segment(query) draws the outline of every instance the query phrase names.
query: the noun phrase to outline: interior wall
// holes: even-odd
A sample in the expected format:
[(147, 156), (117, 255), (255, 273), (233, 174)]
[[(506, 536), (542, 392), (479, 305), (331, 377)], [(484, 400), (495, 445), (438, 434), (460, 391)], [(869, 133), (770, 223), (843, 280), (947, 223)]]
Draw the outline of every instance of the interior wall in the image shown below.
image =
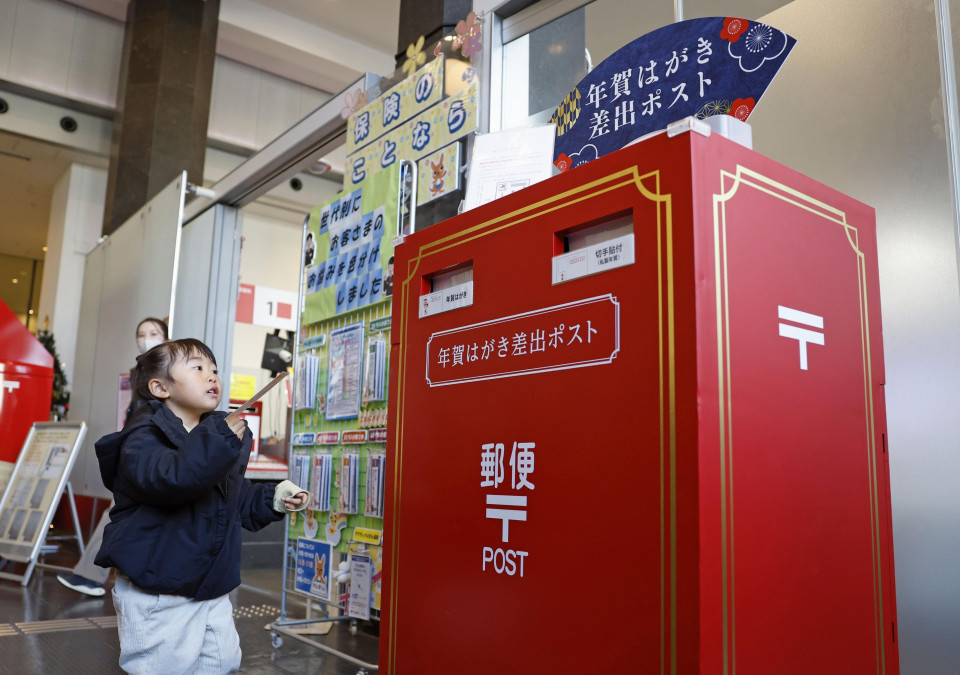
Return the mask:
[[(245, 209), (243, 215), (243, 242), (240, 267), (240, 283), (256, 285), (297, 293), (299, 289), (299, 261), (301, 249), (302, 218), (298, 224), (294, 218), (284, 221), (263, 216)], [(232, 367), (235, 374), (256, 376), (258, 389), (270, 381), (269, 372), (260, 367), (265, 338), (274, 329), (245, 323), (235, 323)], [(286, 437), (286, 409), (284, 388), (280, 386), (265, 395), (261, 431), (263, 439), (271, 436)]]
[(956, 673), (960, 657), (960, 446), (956, 413), (960, 400), (956, 383), (960, 378), (960, 301), (954, 221), (943, 120), (935, 14), (930, 0), (835, 2), (828, 0), (797, 0), (761, 19), (797, 38), (797, 46), (751, 118), (755, 149), (876, 208), (886, 375), (886, 393), (901, 664), (902, 672), (927, 675)]
[(210, 139), (247, 149), (259, 149), (277, 137), (330, 98), (330, 94), (218, 55), (215, 62), (208, 133)]
[(28, 86), (52, 94), (111, 109), (115, 106), (122, 48), (123, 24), (66, 3), (53, 0), (0, 0), (0, 78)]
[[(122, 54), (124, 23), (59, 0), (0, 0), (0, 79), (35, 90), (87, 104), (109, 111), (115, 109)], [(211, 139), (251, 150), (260, 148), (331, 97), (329, 93), (218, 55), (215, 61), (208, 134)], [(81, 128), (91, 126), (88, 120), (80, 118)], [(39, 138), (50, 137), (46, 130)]]
[(87, 421), (88, 433), (73, 468), (71, 481), (77, 494), (109, 498), (111, 493), (103, 486), (94, 449), (95, 440), (118, 429), (122, 407), (118, 399), (119, 377), (134, 365), (137, 353), (135, 331), (137, 324), (145, 317), (170, 317), (172, 331), (176, 332), (176, 311), (173, 294), (177, 271), (186, 176), (185, 171), (93, 249), (86, 257), (80, 304), (76, 358), (71, 393), (69, 419)]
[(105, 170), (72, 163), (54, 187), (47, 239), (47, 248), (38, 315), (40, 328), (44, 326), (46, 318), (50, 319), (49, 326), (57, 342), (57, 348), (68, 384), (73, 384), (76, 348), (76, 337), (80, 322), (80, 308), (86, 256), (97, 244), (102, 225), (107, 176)]
[(35, 333), (38, 328), (43, 329), (43, 324), (37, 309), (40, 303), (40, 289), (44, 271), (44, 261), (33, 258), (11, 255), (0, 252), (0, 302), (4, 303), (30, 331)]

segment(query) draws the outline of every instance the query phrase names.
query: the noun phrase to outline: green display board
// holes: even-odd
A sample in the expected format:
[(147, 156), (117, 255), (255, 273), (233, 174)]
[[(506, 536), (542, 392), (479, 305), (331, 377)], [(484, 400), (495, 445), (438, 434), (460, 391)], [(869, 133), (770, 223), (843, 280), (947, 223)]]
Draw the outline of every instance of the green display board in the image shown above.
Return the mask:
[(382, 303), (391, 297), (393, 286), (393, 239), (398, 233), (398, 212), (400, 167), (398, 163), (371, 176), (355, 189), (343, 192), (311, 210), (307, 227), (304, 264), (306, 268), (305, 301), (301, 325), (309, 325)]
[(306, 510), (289, 518), (287, 535), (298, 551), (287, 562), (295, 582), (290, 590), (345, 607), (346, 584), (338, 582), (337, 566), (357, 556), (359, 568), (369, 571), (369, 606), (354, 601), (350, 611), (375, 619), (379, 617), (384, 493), (386, 470), (386, 426), (388, 366), (393, 280), (393, 239), (397, 235), (400, 194), (400, 163), (367, 177), (355, 190), (346, 191), (311, 210), (306, 224), (304, 257), (305, 291), (295, 365), (293, 436), (291, 440), (290, 479), (309, 490), (312, 498)]

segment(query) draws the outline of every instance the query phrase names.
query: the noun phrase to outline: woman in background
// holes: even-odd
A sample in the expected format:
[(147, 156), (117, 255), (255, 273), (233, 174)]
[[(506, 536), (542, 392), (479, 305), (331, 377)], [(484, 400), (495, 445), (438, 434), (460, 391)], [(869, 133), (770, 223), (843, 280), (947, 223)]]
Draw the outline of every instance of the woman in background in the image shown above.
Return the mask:
[[(110, 569), (97, 566), (94, 562), (102, 543), (104, 528), (109, 521), (109, 507), (103, 513), (94, 532), (72, 574), (56, 576), (60, 583), (72, 590), (91, 596), (102, 596), (106, 593), (104, 586), (110, 574)], [(137, 326), (135, 336), (139, 353), (143, 354), (160, 344), (168, 342), (168, 327), (164, 320), (153, 317), (149, 317), (142, 320)], [(138, 397), (136, 383), (134, 379), (135, 368), (130, 370), (130, 382), (132, 397), (124, 418), (124, 428), (128, 424), (133, 414), (144, 405), (144, 401)]]

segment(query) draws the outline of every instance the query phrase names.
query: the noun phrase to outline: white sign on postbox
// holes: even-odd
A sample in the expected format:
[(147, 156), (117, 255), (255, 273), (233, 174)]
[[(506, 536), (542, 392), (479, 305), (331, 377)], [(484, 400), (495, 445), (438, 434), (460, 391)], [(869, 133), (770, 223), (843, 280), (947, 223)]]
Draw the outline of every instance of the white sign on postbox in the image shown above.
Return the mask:
[(634, 250), (634, 234), (625, 235), (554, 257), (552, 283), (556, 284), (629, 265), (634, 263), (635, 259)]
[(435, 291), (420, 297), (419, 308), (419, 319), (463, 307), (471, 306), (473, 302), (473, 282), (469, 281), (440, 291)]

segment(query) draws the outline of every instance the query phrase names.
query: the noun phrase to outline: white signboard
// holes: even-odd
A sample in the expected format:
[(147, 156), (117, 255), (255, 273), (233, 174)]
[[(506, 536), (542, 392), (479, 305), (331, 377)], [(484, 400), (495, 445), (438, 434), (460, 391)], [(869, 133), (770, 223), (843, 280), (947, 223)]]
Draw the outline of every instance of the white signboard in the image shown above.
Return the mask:
[(476, 138), (470, 163), (469, 180), (467, 186), (464, 210), (468, 210), (487, 203), (550, 177), (554, 172), (553, 159), (554, 141), (556, 137), (556, 127), (552, 124), (511, 130), (481, 135)]
[(371, 583), (373, 563), (371, 557), (359, 555), (350, 555), (350, 577), (348, 615), (355, 618), (370, 619), (371, 589)]
[(65, 488), (79, 448), (86, 433), (86, 424), (82, 422), (74, 423), (61, 422), (57, 423), (34, 423), (21, 451), (0, 502), (0, 557), (29, 564), (26, 573), (22, 575), (0, 572), (0, 577), (27, 582)]
[(471, 306), (473, 302), (473, 282), (469, 281), (440, 291), (435, 291), (421, 296), (419, 303), (419, 317), (422, 318), (464, 307)]
[(292, 331), (296, 330), (296, 319), (294, 315), (294, 310), (297, 306), (297, 293), (261, 286), (255, 286), (253, 313), (253, 319), (252, 323), (256, 325)]
[(557, 256), (553, 260), (553, 274), (552, 281), (554, 285), (575, 279), (633, 264), (635, 260), (634, 237), (632, 233), (627, 235), (606, 241)]

